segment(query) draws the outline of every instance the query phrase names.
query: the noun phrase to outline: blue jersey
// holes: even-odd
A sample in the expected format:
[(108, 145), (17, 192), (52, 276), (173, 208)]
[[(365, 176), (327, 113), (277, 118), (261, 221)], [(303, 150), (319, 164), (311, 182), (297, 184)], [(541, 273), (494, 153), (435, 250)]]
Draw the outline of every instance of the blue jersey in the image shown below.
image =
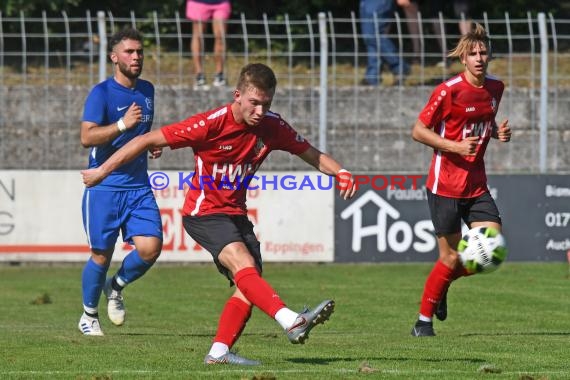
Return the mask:
[[(82, 120), (104, 126), (117, 122), (126, 112), (130, 105), (134, 102), (142, 108), (142, 120), (138, 125), (115, 138), (112, 142), (103, 145), (99, 145), (91, 148), (88, 168), (98, 167), (116, 151), (136, 136), (145, 134), (150, 131), (152, 125), (154, 113), (154, 86), (149, 82), (138, 78), (134, 89), (127, 88), (118, 83), (112, 77), (96, 85), (90, 92), (86, 100)], [(120, 190), (150, 187), (147, 172), (147, 152), (143, 152), (140, 156), (118, 168), (94, 188), (100, 190)]]

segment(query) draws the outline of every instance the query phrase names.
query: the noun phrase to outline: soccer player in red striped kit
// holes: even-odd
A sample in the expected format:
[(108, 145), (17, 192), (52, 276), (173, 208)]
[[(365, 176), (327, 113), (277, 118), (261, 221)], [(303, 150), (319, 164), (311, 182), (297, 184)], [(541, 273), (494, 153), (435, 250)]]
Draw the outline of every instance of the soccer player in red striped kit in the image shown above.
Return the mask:
[[(251, 177), (272, 150), (282, 150), (296, 155), (323, 173), (331, 176), (350, 175), (336, 160), (312, 146), (278, 115), (269, 110), (275, 93), (277, 82), (273, 71), (264, 64), (254, 63), (245, 66), (241, 71), (232, 103), (191, 117), (134, 139), (114, 154), (99, 167), (82, 172), (84, 182), (88, 187), (97, 184), (117, 167), (124, 164), (148, 149), (168, 146), (173, 149), (192, 147), (195, 159), (195, 173), (183, 207), (183, 223), (187, 232), (194, 240), (211, 253), (219, 271), (236, 285), (236, 289), (225, 305), (220, 318), (217, 332), (210, 350), (204, 360), (205, 364), (222, 364), (255, 365), (260, 363), (237, 355), (229, 351), (239, 337), (251, 313), (252, 305), (256, 306), (279, 323), (292, 343), (304, 343), (313, 327), (328, 319), (334, 308), (334, 300), (325, 300), (312, 310), (307, 309), (299, 313), (290, 310), (267, 282), (261, 277), (262, 267), (260, 244), (253, 231), (253, 224), (248, 220), (246, 203), (247, 181), (243, 182), (244, 178)], [(357, 190), (352, 180), (350, 185), (342, 188), (339, 194), (345, 199), (352, 198)]]
[(438, 243), (439, 257), (425, 283), (418, 319), (411, 332), (413, 336), (435, 336), (432, 320), (434, 313), (439, 320), (445, 320), (447, 316), (447, 290), (452, 281), (460, 277), (469, 275), (460, 262), (456, 248), (461, 238), (461, 219), (469, 228), (488, 226), (501, 230), (501, 219), (496, 205), (488, 190), (484, 161), (484, 155), (491, 136), (502, 142), (510, 142), (511, 132), (507, 119), (497, 125), (495, 119), (504, 88), (504, 83), (486, 74), (490, 56), (490, 44), (485, 29), (477, 23), (472, 30), (461, 37), (456, 47), (449, 53), (449, 57), (458, 57), (465, 67), (464, 72), (437, 86), (413, 128), (412, 135), (413, 139), (435, 149), (426, 184), (430, 213)]

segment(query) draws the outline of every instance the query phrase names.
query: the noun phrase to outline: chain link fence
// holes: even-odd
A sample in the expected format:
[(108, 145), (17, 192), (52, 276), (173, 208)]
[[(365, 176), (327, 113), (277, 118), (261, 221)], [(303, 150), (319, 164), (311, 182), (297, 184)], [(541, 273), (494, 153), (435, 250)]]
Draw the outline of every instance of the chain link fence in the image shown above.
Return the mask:
[[(398, 46), (398, 54), (412, 66), (412, 72), (401, 82), (390, 73), (383, 72), (380, 86), (360, 86), (367, 59), (358, 18), (353, 12), (342, 18), (325, 13), (316, 18), (307, 15), (305, 19), (291, 20), (287, 15), (274, 19), (248, 19), (243, 15), (228, 21), (225, 71), (229, 82), (228, 87), (199, 91), (193, 89), (194, 76), (190, 51), (191, 23), (176, 13), (172, 16), (154, 14), (150, 17), (118, 16), (108, 13), (79, 17), (47, 17), (45, 12), (42, 17), (0, 17), (0, 169), (81, 169), (87, 165), (87, 152), (79, 144), (79, 132), (84, 99), (92, 86), (111, 73), (111, 67), (102, 48), (101, 33), (108, 35), (125, 26), (132, 26), (145, 32), (145, 65), (143, 77), (156, 85), (155, 127), (183, 119), (193, 114), (232, 101), (232, 87), (242, 66), (250, 62), (262, 62), (272, 66), (278, 78), (279, 88), (272, 107), (312, 142), (341, 160), (345, 166), (358, 171), (425, 171), (431, 156), (429, 149), (411, 141), (410, 130), (434, 85), (463, 70), (460, 64), (446, 61), (443, 47), (452, 48), (459, 37), (456, 19), (425, 19), (418, 13), (418, 33), (411, 34), (407, 28), (408, 21), (397, 16), (388, 20), (390, 28), (387, 34)], [(570, 172), (569, 90), (570, 84), (570, 20), (555, 19), (550, 15), (529, 15), (526, 19), (497, 18), (476, 20), (484, 25), (491, 37), (494, 58), (488, 71), (504, 80), (507, 86), (499, 111), (499, 118), (508, 118), (515, 134), (511, 144), (490, 144), (488, 156), (488, 171), (501, 173), (540, 172)], [(163, 169), (190, 169), (192, 151), (168, 152), (152, 166)], [(303, 163), (284, 154), (275, 154), (263, 168), (277, 170), (304, 169)], [(204, 64), (206, 76), (213, 79), (212, 35), (209, 27), (204, 37)]]

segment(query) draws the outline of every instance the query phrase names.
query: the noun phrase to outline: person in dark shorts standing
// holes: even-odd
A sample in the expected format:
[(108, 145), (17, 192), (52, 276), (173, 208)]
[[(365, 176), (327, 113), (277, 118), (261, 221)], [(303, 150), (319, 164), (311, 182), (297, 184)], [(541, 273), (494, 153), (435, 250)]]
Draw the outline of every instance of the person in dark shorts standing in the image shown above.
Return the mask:
[(458, 278), (469, 274), (459, 261), (457, 247), (461, 237), (461, 220), (469, 227), (488, 226), (501, 230), (501, 219), (495, 203), (488, 190), (484, 161), (486, 148), (492, 136), (502, 142), (510, 142), (511, 132), (507, 119), (497, 125), (495, 119), (504, 88), (504, 83), (486, 73), (490, 55), (490, 45), (486, 32), (480, 24), (476, 24), (473, 30), (462, 36), (454, 49), (449, 53), (449, 57), (458, 57), (465, 67), (465, 71), (437, 86), (413, 128), (412, 135), (413, 139), (434, 149), (426, 185), (430, 212), (438, 242), (439, 258), (426, 281), (421, 301), (419, 317), (412, 331), (412, 336), (434, 336), (432, 317), (434, 313), (438, 319), (445, 320), (447, 316), (447, 290), (451, 282)]

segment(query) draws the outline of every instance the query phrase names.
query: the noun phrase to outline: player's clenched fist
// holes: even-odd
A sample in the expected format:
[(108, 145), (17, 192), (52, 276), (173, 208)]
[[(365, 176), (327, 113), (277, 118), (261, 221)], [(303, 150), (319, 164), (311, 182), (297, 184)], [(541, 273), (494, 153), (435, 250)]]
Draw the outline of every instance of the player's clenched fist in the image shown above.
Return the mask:
[(91, 168), (93, 169), (88, 169), (81, 171), (83, 182), (86, 186), (87, 187), (92, 187), (100, 183), (105, 177), (100, 168)]

